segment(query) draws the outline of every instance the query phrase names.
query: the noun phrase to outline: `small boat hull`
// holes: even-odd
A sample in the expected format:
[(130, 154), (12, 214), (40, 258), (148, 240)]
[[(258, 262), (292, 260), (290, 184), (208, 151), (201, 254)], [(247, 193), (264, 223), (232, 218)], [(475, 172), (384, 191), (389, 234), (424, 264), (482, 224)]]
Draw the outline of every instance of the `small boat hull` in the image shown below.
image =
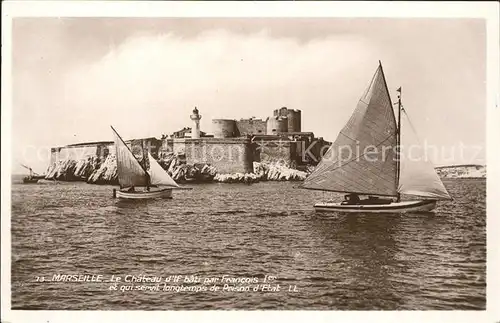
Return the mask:
[(172, 198), (172, 189), (159, 189), (161, 190), (141, 191), (135, 191), (131, 192), (122, 190), (117, 190), (116, 192), (116, 196), (117, 198), (133, 200), (140, 200), (160, 198)]
[(34, 184), (38, 182), (38, 179), (34, 178), (23, 178), (23, 183), (26, 184)]
[(421, 212), (428, 212), (432, 210), (436, 207), (436, 200), (418, 200), (416, 201), (409, 201), (395, 202), (388, 204), (374, 204), (352, 205), (337, 203), (318, 203), (313, 206), (317, 212), (331, 212), (354, 213), (398, 213)]

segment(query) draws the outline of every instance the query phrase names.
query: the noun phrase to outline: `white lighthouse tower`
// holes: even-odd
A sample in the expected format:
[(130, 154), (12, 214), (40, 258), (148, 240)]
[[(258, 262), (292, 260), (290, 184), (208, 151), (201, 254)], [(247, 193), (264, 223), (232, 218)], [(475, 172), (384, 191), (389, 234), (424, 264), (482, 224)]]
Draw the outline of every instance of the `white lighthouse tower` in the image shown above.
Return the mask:
[(200, 120), (202, 116), (200, 115), (198, 110), (196, 106), (193, 111), (193, 113), (190, 117), (192, 121), (193, 119), (194, 125), (192, 128), (191, 135), (192, 140), (193, 139), (199, 139), (200, 137)]

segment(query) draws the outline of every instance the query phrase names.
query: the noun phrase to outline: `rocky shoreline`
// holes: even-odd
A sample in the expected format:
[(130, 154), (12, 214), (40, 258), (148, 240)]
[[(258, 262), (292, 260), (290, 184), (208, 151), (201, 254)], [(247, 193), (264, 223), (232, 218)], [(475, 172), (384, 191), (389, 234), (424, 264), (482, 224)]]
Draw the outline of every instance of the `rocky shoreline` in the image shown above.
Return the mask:
[[(219, 173), (215, 167), (202, 163), (193, 165), (185, 163), (183, 159), (170, 153), (160, 156), (158, 162), (177, 183), (208, 183), (212, 182), (231, 183), (251, 183), (263, 181), (302, 181), (315, 169), (311, 165), (304, 172), (279, 163), (253, 163), (253, 173), (239, 173), (227, 174)], [(78, 160), (69, 159), (57, 161), (48, 168), (45, 179), (64, 181), (83, 181), (93, 184), (118, 184), (116, 157), (111, 154), (104, 158), (93, 156)], [(458, 165), (454, 166), (436, 168), (439, 176), (444, 179), (467, 178), (486, 178), (486, 166), (478, 165)]]
[(485, 165), (471, 164), (466, 165), (460, 165), (446, 166), (436, 167), (436, 170), (439, 176), (444, 179), (478, 179), (487, 177), (487, 168)]
[[(303, 181), (307, 176), (309, 172), (302, 171), (277, 163), (264, 163), (254, 162), (254, 173), (244, 173), (224, 174), (218, 173), (216, 168), (208, 164), (187, 164), (180, 158), (172, 154), (168, 154), (160, 157), (157, 161), (177, 183), (207, 183), (211, 182), (232, 183), (250, 183), (264, 181)], [(104, 158), (93, 156), (78, 160), (67, 159), (58, 161), (49, 166), (45, 179), (51, 180), (70, 181), (83, 181), (93, 184), (118, 184), (116, 157), (111, 154)]]

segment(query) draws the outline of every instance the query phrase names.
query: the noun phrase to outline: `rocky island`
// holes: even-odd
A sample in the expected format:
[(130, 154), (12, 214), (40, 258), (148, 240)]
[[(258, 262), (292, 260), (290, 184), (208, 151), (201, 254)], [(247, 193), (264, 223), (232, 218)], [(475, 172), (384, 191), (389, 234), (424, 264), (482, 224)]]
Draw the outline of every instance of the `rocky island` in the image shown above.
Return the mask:
[[(147, 165), (148, 151), (177, 183), (193, 182), (230, 182), (283, 181), (304, 180), (309, 170), (318, 163), (321, 153), (329, 147), (330, 143), (315, 137), (313, 132), (301, 132), (301, 111), (284, 107), (273, 111), (273, 115), (264, 120), (254, 118), (237, 120), (225, 119), (212, 119), (212, 134), (201, 131), (199, 123), (201, 118), (199, 111), (196, 107), (190, 116), (192, 127), (186, 127), (169, 135), (162, 135), (161, 139), (147, 138), (129, 140), (125, 142), (136, 158)], [(102, 142), (81, 143), (52, 148), (50, 165), (47, 171), (46, 179), (66, 181), (83, 181), (96, 184), (117, 184), (117, 168), (113, 141), (100, 141)]]
[[(196, 182), (194, 183), (213, 182), (231, 183), (240, 182), (277, 181), (302, 181), (311, 173), (314, 167), (310, 166), (301, 171), (279, 163), (273, 163), (253, 162), (253, 173), (219, 173), (215, 167), (205, 163), (189, 164), (173, 154), (167, 154), (157, 160), (160, 164), (176, 182), (181, 183)], [(117, 184), (117, 166), (114, 154), (110, 154), (104, 160), (97, 156), (92, 156), (79, 160), (69, 159), (57, 161), (50, 166), (47, 172), (46, 179), (66, 181), (83, 181), (93, 184)], [(445, 179), (466, 178), (486, 178), (486, 165), (468, 165), (441, 166), (436, 168), (440, 177)]]
[[(220, 182), (224, 183), (270, 181), (302, 181), (311, 173), (330, 144), (321, 138), (316, 138), (312, 132), (301, 132), (301, 111), (284, 108), (274, 110), (273, 115), (265, 120), (252, 118), (239, 120), (219, 119), (212, 119), (213, 136), (200, 130), (199, 123), (201, 116), (196, 107), (190, 117), (193, 122), (193, 127), (186, 127), (168, 136), (162, 135), (161, 139), (151, 138), (128, 140), (127, 145), (139, 161), (148, 164), (146, 151), (150, 153), (177, 183), (197, 182)], [(117, 184), (117, 167), (113, 141), (72, 144), (67, 146), (52, 148), (50, 164), (46, 174), (46, 179), (65, 181), (83, 181), (94, 184)], [(438, 174), (443, 178), (486, 178), (486, 167), (481, 165), (457, 165), (436, 167)]]
[[(159, 163), (177, 183), (190, 183), (217, 182), (228, 183), (243, 182), (248, 183), (262, 181), (301, 181), (305, 179), (308, 173), (305, 171), (294, 169), (278, 163), (265, 163), (253, 162), (253, 172), (249, 173), (218, 173), (216, 168), (208, 164), (199, 163), (195, 164), (188, 164), (171, 154), (157, 160)], [(58, 161), (50, 166), (47, 172), (46, 179), (65, 181), (83, 181), (93, 184), (118, 184), (117, 179), (117, 167), (115, 155), (109, 155), (104, 159), (94, 156), (79, 160), (68, 159)]]

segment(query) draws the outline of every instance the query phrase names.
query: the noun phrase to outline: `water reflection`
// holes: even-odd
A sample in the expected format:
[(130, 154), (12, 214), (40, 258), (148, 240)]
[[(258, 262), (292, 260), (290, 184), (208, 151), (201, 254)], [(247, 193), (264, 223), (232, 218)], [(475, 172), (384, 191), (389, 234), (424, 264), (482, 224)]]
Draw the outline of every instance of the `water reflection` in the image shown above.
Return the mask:
[(322, 243), (334, 242), (335, 250), (332, 250), (332, 260), (339, 262), (339, 266), (335, 267), (336, 274), (348, 278), (342, 285), (343, 294), (342, 298), (349, 303), (350, 308), (355, 308), (357, 304), (366, 308), (366, 300), (376, 301), (372, 304), (373, 308), (398, 308), (400, 299), (397, 287), (392, 284), (390, 278), (395, 272), (405, 268), (404, 261), (396, 257), (399, 247), (395, 239), (401, 220), (400, 215), (388, 214), (330, 214), (318, 214), (310, 219), (311, 229), (322, 238)]
[[(341, 310), (370, 309), (485, 309), (486, 244), (484, 195), (485, 183), (457, 181), (448, 189), (457, 200), (439, 204), (435, 214), (375, 215), (323, 215), (313, 212), (312, 206), (319, 198), (315, 191), (295, 190), (290, 183), (257, 183), (252, 186), (216, 184), (198, 185), (194, 191), (180, 191), (170, 200), (129, 201), (111, 198), (110, 187), (84, 184), (48, 185), (46, 190), (39, 191), (32, 186), (13, 186), (12, 225), (12, 283), (17, 286), (12, 295), (13, 308), (27, 307), (51, 309), (136, 309), (155, 310), (223, 308), (244, 309), (260, 308)], [(96, 272), (104, 274), (144, 274), (162, 275), (203, 273), (207, 275), (229, 274), (242, 275), (276, 274), (286, 290), (288, 284), (297, 285), (299, 292), (294, 294), (232, 293), (167, 294), (163, 293), (111, 293), (104, 290), (90, 294), (84, 285), (79, 290), (62, 283), (49, 288), (46, 284), (29, 284), (33, 276), (54, 271), (69, 272)]]
[(116, 209), (114, 213), (115, 231), (114, 247), (116, 254), (124, 268), (137, 268), (153, 273), (157, 273), (167, 261), (171, 261), (172, 251), (170, 250), (172, 239), (171, 215), (169, 211), (173, 200), (167, 199), (153, 199), (140, 201), (130, 200), (117, 200), (115, 204)]
[(110, 212), (106, 219), (106, 223), (111, 234), (111, 238), (109, 242), (110, 247), (107, 250), (108, 257), (111, 259), (116, 258), (117, 262), (121, 264), (124, 268), (130, 268), (130, 265), (135, 263), (135, 258), (137, 254), (136, 247), (143, 245), (138, 243), (137, 239), (140, 234), (140, 222), (147, 213), (149, 201), (133, 201), (118, 199), (114, 203), (114, 212)]

